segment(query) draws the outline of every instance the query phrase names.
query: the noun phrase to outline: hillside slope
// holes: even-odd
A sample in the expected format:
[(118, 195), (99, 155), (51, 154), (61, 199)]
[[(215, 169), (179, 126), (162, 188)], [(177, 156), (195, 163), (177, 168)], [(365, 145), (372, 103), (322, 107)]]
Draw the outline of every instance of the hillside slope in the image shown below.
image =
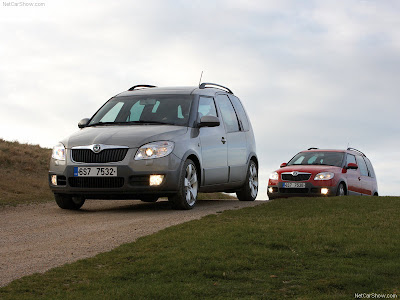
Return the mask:
[(43, 202), (52, 199), (52, 193), (49, 191), (47, 178), (49, 162), (51, 154), (51, 149), (42, 148), (38, 145), (22, 144), (15, 142), (11, 142), (0, 139), (0, 206), (7, 205), (15, 205), (30, 202)]
[[(49, 162), (51, 155), (51, 149), (42, 148), (38, 145), (24, 144), (14, 141), (15, 142), (6, 141), (0, 138), (0, 206), (9, 205), (16, 205), (26, 203), (33, 203), (44, 202), (54, 199), (48, 185), (48, 172)], [(199, 194), (198, 200), (215, 199), (235, 199), (235, 197), (221, 193), (213, 193), (209, 194)]]

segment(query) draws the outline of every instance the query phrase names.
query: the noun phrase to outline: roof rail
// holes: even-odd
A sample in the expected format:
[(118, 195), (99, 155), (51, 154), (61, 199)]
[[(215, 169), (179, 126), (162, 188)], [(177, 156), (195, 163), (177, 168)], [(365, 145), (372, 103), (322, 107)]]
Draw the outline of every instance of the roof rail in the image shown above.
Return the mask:
[(216, 88), (223, 89), (228, 92), (232, 94), (234, 93), (228, 88), (224, 86), (218, 84), (212, 83), (203, 83), (199, 85), (199, 88), (202, 89), (209, 87), (214, 87)]
[(347, 150), (354, 151), (358, 152), (363, 155), (366, 156), (364, 153), (357, 149), (349, 147), (348, 149), (347, 147)]
[(320, 148), (312, 147), (307, 150), (315, 150)]
[(128, 91), (132, 91), (136, 89), (143, 88), (153, 88), (157, 86), (149, 85), (136, 85), (128, 89)]

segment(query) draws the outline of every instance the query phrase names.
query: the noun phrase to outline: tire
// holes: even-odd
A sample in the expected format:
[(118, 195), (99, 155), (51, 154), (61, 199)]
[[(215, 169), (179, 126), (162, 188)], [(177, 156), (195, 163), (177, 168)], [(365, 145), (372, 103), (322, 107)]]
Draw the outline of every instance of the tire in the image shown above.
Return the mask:
[(247, 172), (246, 180), (241, 190), (236, 192), (237, 197), (241, 201), (253, 201), (256, 199), (258, 192), (258, 171), (256, 163), (252, 160), (251, 159)]
[(346, 188), (344, 184), (345, 183), (340, 183), (337, 190), (336, 196), (345, 196), (346, 194)]
[(158, 196), (150, 195), (146, 196), (142, 196), (140, 199), (141, 201), (146, 202), (156, 202), (159, 198)]
[(167, 198), (174, 209), (187, 210), (192, 209), (195, 205), (197, 198), (198, 190), (199, 186), (197, 168), (192, 160), (188, 159), (183, 165), (180, 173), (178, 185), (179, 187), (177, 193)]
[(81, 208), (85, 201), (85, 199), (81, 197), (74, 197), (70, 195), (62, 194), (54, 194), (55, 200), (58, 206), (63, 209), (76, 210), (77, 210)]

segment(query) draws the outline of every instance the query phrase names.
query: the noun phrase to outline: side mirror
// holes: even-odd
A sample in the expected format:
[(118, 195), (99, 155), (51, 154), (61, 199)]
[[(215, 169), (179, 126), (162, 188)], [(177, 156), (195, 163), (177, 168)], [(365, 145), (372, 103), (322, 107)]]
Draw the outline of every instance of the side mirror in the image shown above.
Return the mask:
[(354, 170), (358, 169), (358, 165), (354, 163), (348, 163), (346, 167), (346, 169), (354, 169)]
[(90, 119), (89, 118), (85, 118), (81, 120), (78, 124), (78, 126), (79, 128), (83, 128), (87, 126), (89, 122)]
[(280, 168), (286, 167), (287, 165), (287, 163), (282, 163), (280, 166)]
[(202, 116), (198, 125), (200, 127), (215, 127), (220, 125), (220, 122), (218, 118), (214, 116)]

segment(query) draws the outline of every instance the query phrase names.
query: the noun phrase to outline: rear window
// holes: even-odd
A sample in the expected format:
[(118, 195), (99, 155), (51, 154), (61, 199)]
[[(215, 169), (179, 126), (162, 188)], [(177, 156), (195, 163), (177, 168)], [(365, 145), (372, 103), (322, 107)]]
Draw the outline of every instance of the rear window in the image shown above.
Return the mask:
[(336, 152), (320, 151), (316, 152), (301, 152), (296, 155), (289, 161), (287, 165), (325, 165), (341, 167), (343, 162), (344, 154), (343, 152)]
[(370, 161), (367, 157), (364, 157), (366, 163), (368, 168), (369, 174), (370, 177), (375, 178), (375, 173), (372, 165)]
[(231, 100), (238, 115), (244, 131), (248, 131), (249, 129), (249, 123), (244, 109), (239, 99), (236, 97), (232, 95), (228, 95)]

